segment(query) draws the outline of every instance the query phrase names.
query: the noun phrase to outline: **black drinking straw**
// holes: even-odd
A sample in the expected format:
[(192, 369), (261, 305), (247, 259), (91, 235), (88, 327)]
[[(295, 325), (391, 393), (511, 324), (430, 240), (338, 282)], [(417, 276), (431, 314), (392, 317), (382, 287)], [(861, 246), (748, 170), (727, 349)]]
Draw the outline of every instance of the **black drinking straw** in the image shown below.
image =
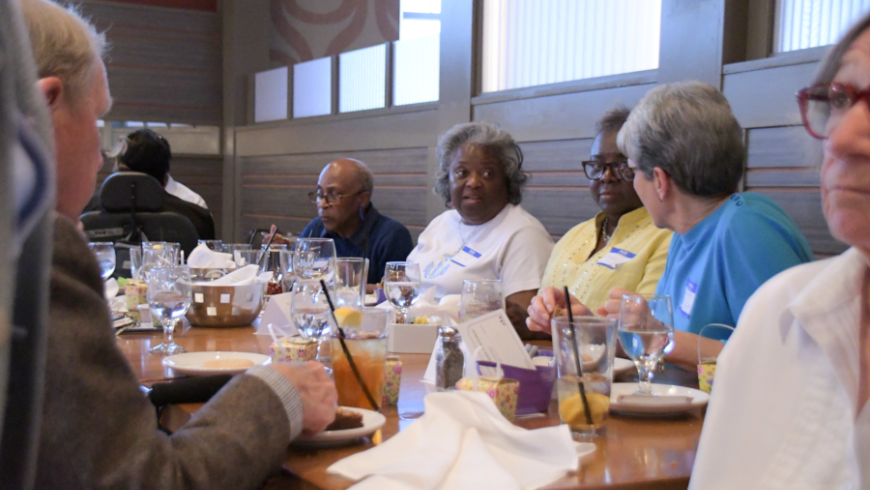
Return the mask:
[(343, 351), (353, 373), (369, 402), (375, 411), (380, 410), (375, 400), (364, 382), (345, 342), (346, 337), (335, 316), (335, 308), (328, 291), (325, 281), (321, 278), (320, 282), (322, 289), (324, 292), (329, 305), (331, 314), (339, 333), (339, 340)]
[(567, 285), (564, 288), (564, 293), (567, 306), (567, 310), (569, 322), (569, 327), (571, 332), (576, 368), (579, 380), (578, 381), (578, 386), (584, 408), (585, 417), (588, 425), (593, 425), (593, 421), (591, 415), (589, 406), (585, 391), (585, 387), (582, 380), (583, 376), (582, 369), (582, 363), (580, 359), (581, 355), (579, 351), (575, 327), (573, 323), (573, 317), (569, 292)]

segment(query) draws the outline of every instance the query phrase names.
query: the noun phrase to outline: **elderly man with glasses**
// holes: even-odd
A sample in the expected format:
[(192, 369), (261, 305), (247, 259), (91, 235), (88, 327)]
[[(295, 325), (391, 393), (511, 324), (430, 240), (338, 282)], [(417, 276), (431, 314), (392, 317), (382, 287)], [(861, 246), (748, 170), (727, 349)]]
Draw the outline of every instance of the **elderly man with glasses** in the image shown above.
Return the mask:
[(336, 250), (339, 257), (363, 257), (369, 259), (368, 283), (370, 292), (374, 284), (379, 283), (384, 273), (386, 263), (390, 261), (404, 261), (414, 246), (410, 233), (404, 225), (379, 213), (370, 200), (373, 192), (373, 174), (363, 162), (352, 159), (338, 159), (326, 165), (319, 176), (316, 190), (308, 194), (311, 201), (317, 205), (318, 216), (305, 227), (300, 236), (331, 238), (335, 241)]

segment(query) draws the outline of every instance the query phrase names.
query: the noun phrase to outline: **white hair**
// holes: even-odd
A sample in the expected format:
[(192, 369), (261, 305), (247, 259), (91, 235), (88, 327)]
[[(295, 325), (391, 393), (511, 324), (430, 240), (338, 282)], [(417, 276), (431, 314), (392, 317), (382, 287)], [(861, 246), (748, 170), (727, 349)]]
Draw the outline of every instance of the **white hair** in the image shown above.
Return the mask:
[(65, 8), (49, 0), (20, 0), (21, 7), (28, 29), (39, 78), (56, 77), (61, 80), (73, 103), (78, 102), (85, 92), (91, 81), (98, 64), (102, 61), (106, 48), (105, 34), (100, 33), (73, 8)]

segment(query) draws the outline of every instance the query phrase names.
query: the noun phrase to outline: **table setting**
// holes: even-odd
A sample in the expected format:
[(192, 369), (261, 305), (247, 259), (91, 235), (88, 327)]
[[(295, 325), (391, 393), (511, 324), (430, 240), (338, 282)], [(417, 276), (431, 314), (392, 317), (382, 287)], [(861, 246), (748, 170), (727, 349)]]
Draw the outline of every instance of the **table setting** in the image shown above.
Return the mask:
[[(163, 328), (167, 341), (153, 347), (154, 334), (119, 337), (119, 344), (144, 384), (201, 376), (238, 374), (253, 366), (286, 361), (321, 360), (336, 382), (342, 419), (349, 424), (293, 441), (285, 467), (314, 488), (605, 488), (616, 481), (641, 482), (646, 479), (636, 468), (643, 466), (627, 441), (645, 441), (638, 449), (664, 459), (655, 472), (678, 489), (686, 486), (708, 395), (671, 366), (662, 373), (657, 361), (667, 347), (672, 323), (665, 317), (653, 326), (665, 329), (652, 349), (631, 349), (644, 325), (629, 322), (629, 307), (624, 319), (570, 316), (553, 319), (554, 341), (524, 345), (506, 322), (498, 284), (468, 284), (460, 297), (443, 305), (426, 299), (425, 316), (441, 320), (430, 353), (393, 353), (389, 348), (394, 318), (415, 318), (414, 306), (423, 295), (409, 284), (392, 285), (394, 298), (375, 308), (366, 307), (365, 280), (367, 264), (342, 261), (328, 244), (299, 243), (284, 261), (294, 272), (289, 291), (269, 298), (264, 294), (269, 277), (256, 262), (230, 268), (226, 254), (203, 247), (191, 253), (186, 266), (164, 262), (140, 268), (147, 290), (143, 295), (162, 324), (174, 325), (196, 308), (200, 287), (255, 287), (262, 292), (256, 317), (242, 325), (212, 327), (195, 322), (178, 336)], [(458, 339), (455, 350), (461, 354), (460, 379), (436, 380), (437, 363), (449, 357), (443, 347), (449, 338)], [(270, 302), (289, 294), (289, 314), (264, 326), (258, 316)], [(167, 406), (163, 421), (169, 430), (190, 418), (199, 404)], [(223, 275), (206, 281), (190, 278), (190, 260), (196, 265), (223, 265)], [(231, 318), (236, 298), (232, 295), (216, 299), (230, 310), (214, 310), (211, 316)], [(405, 263), (393, 276), (397, 283), (414, 282)], [(633, 360), (615, 357), (614, 350), (620, 341)], [(648, 311), (657, 309), (650, 298), (640, 298)], [(656, 382), (645, 384), (647, 374), (657, 371)], [(513, 408), (505, 409), (504, 400), (513, 397)], [(180, 350), (157, 351), (173, 345)], [(662, 383), (670, 378), (683, 385)], [(648, 385), (651, 394), (637, 392)], [(542, 393), (530, 396), (531, 387)]]

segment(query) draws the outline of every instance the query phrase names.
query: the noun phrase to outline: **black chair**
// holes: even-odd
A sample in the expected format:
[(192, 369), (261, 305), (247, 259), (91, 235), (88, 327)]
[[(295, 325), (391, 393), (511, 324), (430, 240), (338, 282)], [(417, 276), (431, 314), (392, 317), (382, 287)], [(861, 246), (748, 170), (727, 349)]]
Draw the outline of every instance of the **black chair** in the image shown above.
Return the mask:
[(90, 241), (111, 241), (117, 243), (116, 276), (129, 277), (129, 258), (128, 248), (121, 244), (133, 246), (145, 241), (157, 241), (178, 242), (186, 256), (197, 246), (198, 233), (188, 218), (177, 213), (169, 212), (160, 212), (165, 192), (157, 180), (147, 174), (136, 172), (118, 172), (109, 176), (104, 182), (100, 191), (100, 200), (103, 210), (85, 213), (80, 217)]

